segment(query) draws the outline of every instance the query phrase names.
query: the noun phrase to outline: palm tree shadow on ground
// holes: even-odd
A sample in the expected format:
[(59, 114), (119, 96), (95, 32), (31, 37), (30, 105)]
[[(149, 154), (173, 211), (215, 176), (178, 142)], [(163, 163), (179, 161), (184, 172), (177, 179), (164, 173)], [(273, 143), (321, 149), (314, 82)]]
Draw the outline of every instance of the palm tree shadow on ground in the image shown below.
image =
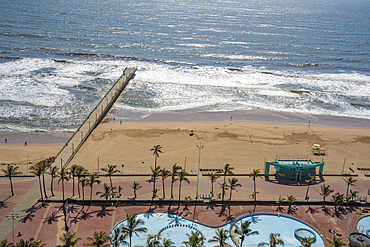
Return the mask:
[[(22, 212), (26, 212), (26, 215), (18, 222), (26, 223), (28, 221), (32, 222), (32, 221), (35, 216), (35, 212), (43, 207), (42, 205), (38, 205), (38, 203), (37, 203), (32, 206), (32, 207), (28, 209), (22, 210)], [(44, 203), (44, 207), (50, 206), (48, 204)]]
[(309, 205), (308, 206), (308, 210), (307, 208), (306, 213), (309, 212), (310, 214), (314, 214), (319, 212), (320, 211), (316, 208), (314, 208)]
[(88, 213), (88, 211), (82, 211), (80, 219), (85, 220), (86, 220), (93, 217), (94, 216), (91, 216), (93, 212)]
[(101, 218), (109, 216), (112, 216), (112, 213), (110, 213), (114, 211), (112, 209), (108, 209), (104, 206), (101, 206), (101, 210), (96, 211), (94, 211), (98, 213), (97, 214), (96, 216)]
[(6, 203), (7, 200), (13, 196), (8, 196), (7, 198), (2, 201), (0, 201), (0, 209), (5, 208), (7, 208)]
[(57, 220), (61, 217), (63, 217), (62, 215), (58, 215), (57, 217), (57, 212), (55, 212), (53, 213), (42, 222), (44, 223), (48, 223), (46, 224), (50, 225), (54, 223), (56, 223), (60, 220)]

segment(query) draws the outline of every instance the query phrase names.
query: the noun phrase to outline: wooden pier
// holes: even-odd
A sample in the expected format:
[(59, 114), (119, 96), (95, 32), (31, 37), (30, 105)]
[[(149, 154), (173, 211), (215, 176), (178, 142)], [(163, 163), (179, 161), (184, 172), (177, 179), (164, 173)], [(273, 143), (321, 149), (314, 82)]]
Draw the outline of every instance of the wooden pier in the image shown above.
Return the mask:
[(102, 99), (77, 130), (68, 141), (64, 147), (60, 151), (57, 155), (52, 165), (55, 166), (66, 167), (70, 162), (92, 132), (104, 118), (110, 110), (111, 108), (134, 75), (136, 71), (136, 68), (126, 68), (123, 72), (123, 74), (112, 87), (106, 95)]

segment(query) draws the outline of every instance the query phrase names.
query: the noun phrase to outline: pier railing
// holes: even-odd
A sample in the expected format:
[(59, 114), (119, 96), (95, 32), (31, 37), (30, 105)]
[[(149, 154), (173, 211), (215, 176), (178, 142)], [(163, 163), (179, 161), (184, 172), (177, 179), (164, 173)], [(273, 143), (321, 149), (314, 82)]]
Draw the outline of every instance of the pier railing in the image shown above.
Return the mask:
[(67, 166), (84, 143), (92, 132), (104, 118), (110, 110), (111, 108), (134, 75), (136, 71), (136, 68), (125, 68), (122, 75), (92, 111), (89, 115), (67, 142), (59, 152), (55, 158), (53, 165), (60, 165), (61, 168)]

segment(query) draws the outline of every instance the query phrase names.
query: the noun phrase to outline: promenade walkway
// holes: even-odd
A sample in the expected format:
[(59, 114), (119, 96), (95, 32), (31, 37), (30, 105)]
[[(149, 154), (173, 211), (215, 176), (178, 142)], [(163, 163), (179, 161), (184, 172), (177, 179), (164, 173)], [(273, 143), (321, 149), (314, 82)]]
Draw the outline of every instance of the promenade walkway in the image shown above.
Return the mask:
[(66, 167), (83, 144), (89, 136), (93, 130), (104, 118), (111, 108), (134, 75), (136, 71), (136, 68), (126, 68), (123, 73), (123, 74), (112, 87), (108, 93), (101, 100), (82, 124), (62, 149), (57, 155), (53, 164), (53, 166), (57, 165), (61, 167)]

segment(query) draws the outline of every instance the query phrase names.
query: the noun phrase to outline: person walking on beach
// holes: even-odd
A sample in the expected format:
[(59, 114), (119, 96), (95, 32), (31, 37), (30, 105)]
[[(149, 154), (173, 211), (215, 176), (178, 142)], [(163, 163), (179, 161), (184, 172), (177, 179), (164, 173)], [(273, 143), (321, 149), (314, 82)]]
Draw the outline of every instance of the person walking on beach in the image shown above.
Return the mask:
[(7, 142), (7, 138), (5, 138), (5, 145)]

